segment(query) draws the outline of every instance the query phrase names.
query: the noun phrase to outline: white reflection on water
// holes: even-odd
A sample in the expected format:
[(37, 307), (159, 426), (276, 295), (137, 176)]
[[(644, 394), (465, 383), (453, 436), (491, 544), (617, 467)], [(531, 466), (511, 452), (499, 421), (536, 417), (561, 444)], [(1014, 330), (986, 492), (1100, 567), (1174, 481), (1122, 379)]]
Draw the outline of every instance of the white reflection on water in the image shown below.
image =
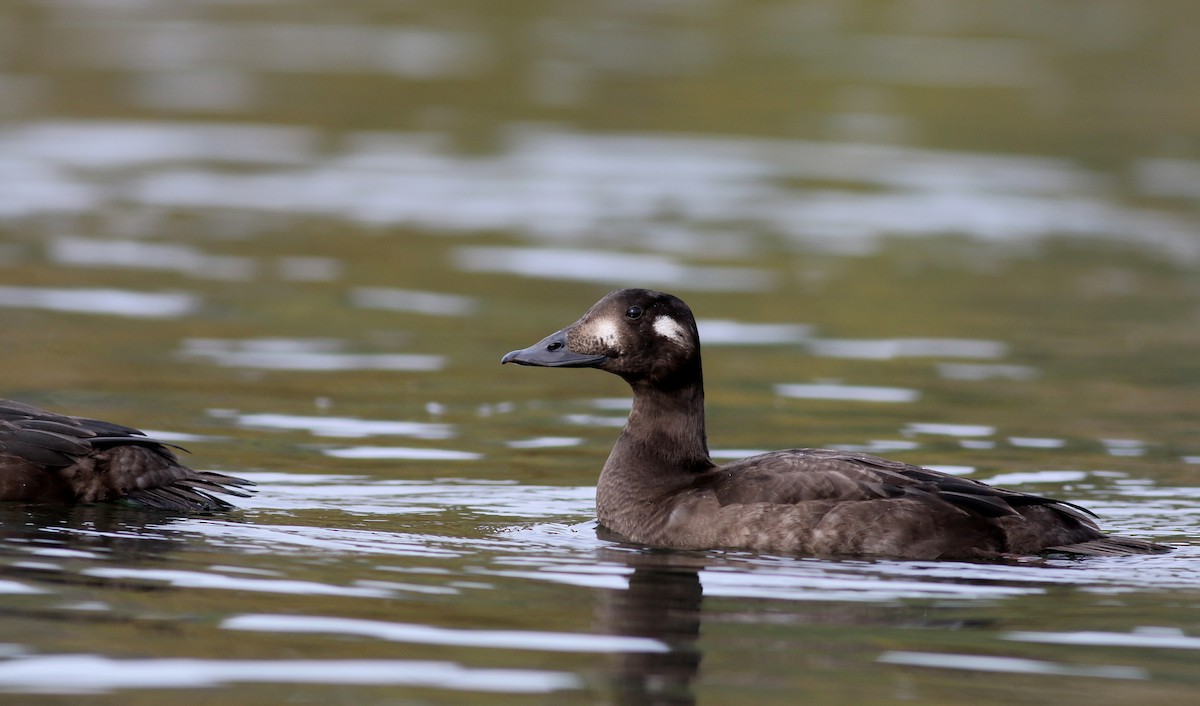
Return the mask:
[(783, 324), (749, 323), (727, 320), (702, 319), (697, 321), (700, 338), (704, 345), (769, 345), (802, 343), (811, 336), (812, 327), (804, 324)]
[(208, 255), (193, 247), (179, 244), (148, 243), (126, 240), (103, 240), (62, 236), (49, 241), (49, 257), (55, 262), (67, 265), (89, 267), (120, 267), (142, 269), (155, 269), (178, 272), (204, 278), (230, 280), (248, 280), (254, 277), (257, 269), (253, 260), (242, 257)]
[(923, 467), (933, 470), (952, 475), (966, 475), (974, 473), (977, 469), (973, 466), (965, 465), (943, 464), (928, 464)]
[(542, 437), (535, 437), (527, 439), (513, 440), (505, 442), (508, 447), (516, 449), (524, 449), (557, 448), (575, 446), (581, 444), (583, 440), (578, 437), (553, 437), (546, 436)]
[(436, 371), (444, 368), (444, 356), (428, 354), (366, 354), (341, 352), (343, 342), (333, 339), (251, 339), (243, 340), (195, 338), (185, 340), (180, 355), (189, 358), (206, 359), (220, 366), (272, 370), (313, 371), (379, 370), (424, 372)]
[(710, 449), (710, 458), (715, 459), (739, 459), (764, 453), (768, 450), (762, 449)]
[(290, 165), (307, 161), (315, 155), (318, 133), (314, 130), (300, 127), (242, 124), (92, 121), (48, 121), (18, 125), (8, 125), (0, 139), (0, 151), (45, 163), (90, 169), (122, 169), (159, 163), (201, 162), (212, 163)]
[(48, 288), (7, 286), (0, 288), (0, 307), (44, 309), (63, 312), (112, 315), (136, 318), (178, 318), (194, 312), (199, 307), (199, 300), (195, 295), (179, 292), (138, 292), (127, 290), (88, 288)]
[(467, 296), (381, 287), (357, 287), (350, 292), (351, 301), (356, 307), (409, 312), (435, 316), (468, 316), (476, 310), (476, 299)]
[(616, 417), (600, 415), (584, 414), (568, 414), (562, 418), (568, 423), (584, 426), (605, 427), (618, 428), (623, 427), (627, 421), (627, 416)]
[(391, 641), (437, 645), (572, 652), (666, 652), (670, 649), (659, 640), (641, 637), (593, 634), (510, 630), (454, 629), (424, 625), (321, 616), (255, 614), (234, 616), (223, 621), (221, 625), (223, 629), (288, 633), (326, 633), (370, 637)]
[(1101, 442), (1109, 454), (1113, 456), (1127, 456), (1134, 457), (1144, 455), (1146, 451), (1144, 442), (1132, 439), (1101, 439)]
[(995, 434), (995, 427), (984, 425), (941, 423), (908, 423), (903, 430), (904, 435), (913, 434), (944, 435), (959, 437), (981, 437)]
[(980, 479), (984, 482), (992, 485), (1007, 486), (1036, 483), (1071, 483), (1085, 480), (1090, 475), (1086, 472), (1075, 470), (1045, 470), (1043, 471), (1004, 473), (985, 479)]
[[(218, 544), (234, 547), (247, 554), (294, 554), (311, 556), (315, 553), (364, 555), (382, 555), (430, 560), (460, 557), (467, 553), (451, 539), (430, 535), (297, 525), (272, 524), (265, 522), (249, 524), (195, 521), (186, 526), (189, 531), (208, 538)], [(403, 593), (408, 589), (358, 581), (348, 595), (376, 597), (392, 597)], [(346, 595), (347, 587), (317, 584), (312, 593), (323, 595)], [(438, 505), (422, 506), (412, 503), (402, 512), (415, 513), (433, 513), (446, 510)], [(256, 584), (259, 591), (286, 593), (287, 581)], [(371, 506), (364, 503), (346, 511), (356, 514), (385, 514), (385, 508)], [(226, 582), (221, 575), (204, 587), (212, 589), (238, 589), (237, 582)], [(471, 549), (478, 551), (486, 546), (486, 542), (479, 542)]]
[(589, 401), (590, 406), (600, 409), (609, 410), (621, 410), (628, 411), (632, 409), (632, 397), (613, 397), (609, 398), (594, 398)]
[(1200, 637), (1186, 636), (1180, 628), (1168, 627), (1139, 627), (1128, 633), (1103, 632), (1098, 631), (1054, 632), (1016, 631), (1005, 634), (1001, 638), (1015, 641), (1082, 646), (1102, 646), (1148, 648), (1200, 650)]
[(984, 655), (973, 655), (900, 651), (887, 651), (878, 658), (879, 662), (888, 664), (974, 671), (1040, 675), (1075, 676), (1094, 678), (1131, 679), (1149, 679), (1149, 673), (1142, 668), (1116, 665), (1085, 666), (1030, 659)]
[(12, 595), (13, 594), (35, 594), (42, 593), (41, 590), (15, 581), (5, 580), (0, 580), (0, 594)]
[[(288, 512), (304, 509), (340, 509), (358, 514), (391, 514), (421, 512), (440, 512), (469, 513), (489, 517), (556, 519), (566, 517), (580, 519), (594, 516), (594, 486), (557, 486), (523, 485), (513, 481), (442, 478), (438, 480), (383, 480), (361, 475), (297, 474), (283, 473), (243, 473), (237, 474), (270, 489), (240, 504), (248, 508), (278, 510)], [(202, 532), (214, 527), (226, 527), (236, 534), (238, 524), (196, 520)]]
[(847, 385), (835, 383), (813, 383), (811, 384), (775, 384), (774, 389), (776, 394), (785, 397), (806, 399), (894, 403), (904, 403), (916, 401), (921, 393), (917, 390), (906, 388), (875, 386)]
[(321, 452), (330, 457), (346, 459), (393, 459), (447, 461), (459, 461), (478, 460), (484, 457), (480, 453), (446, 449), (407, 447), (381, 446), (357, 446), (331, 449), (325, 449)]
[(142, 430), (145, 435), (156, 440), (177, 443), (196, 443), (223, 441), (228, 437), (213, 435), (203, 435), (190, 433), (160, 430), (146, 428)]
[(894, 339), (812, 339), (808, 344), (812, 353), (817, 356), (858, 359), (888, 360), (904, 357), (983, 358), (992, 359), (1004, 357), (1008, 347), (1003, 343), (996, 341), (968, 339), (908, 338)]
[(899, 451), (909, 451), (918, 449), (921, 445), (916, 442), (908, 440), (878, 439), (873, 439), (864, 444), (836, 444), (835, 447), (841, 449), (876, 454)]
[(380, 435), (397, 435), (429, 440), (450, 439), (455, 435), (454, 425), (444, 423), (430, 423), (395, 420), (373, 420), (345, 417), (295, 415), (273, 413), (261, 413), (243, 414), (221, 410), (210, 410), (211, 415), (231, 419), (237, 426), (255, 429), (305, 430), (316, 436), (347, 438), (361, 438)]
[(112, 659), (102, 656), (65, 654), (46, 656), (22, 656), (0, 664), (0, 686), (3, 690), (54, 694), (106, 692), (121, 689), (205, 688), (230, 683), (362, 684), (418, 686), (457, 690), (509, 693), (543, 693), (580, 686), (578, 679), (572, 674), (539, 670), (470, 668), (451, 662), (396, 660), (234, 660), (178, 659)]
[(386, 598), (391, 596), (390, 592), (372, 588), (342, 586), (306, 581), (287, 579), (270, 579), (229, 576), (212, 572), (157, 569), (143, 569), (112, 567), (94, 567), (81, 570), (82, 574), (99, 578), (160, 582), (175, 587), (276, 593), (294, 595), (320, 595), (325, 596)]
[(804, 566), (802, 561), (795, 569), (772, 572), (753, 572), (712, 570), (704, 571), (701, 577), (706, 595), (734, 597), (769, 597), (780, 599), (815, 601), (885, 601), (903, 598), (926, 598), (949, 597), (969, 599), (976, 598), (992, 598), (1042, 593), (1040, 587), (927, 581), (878, 576), (870, 585), (864, 585), (864, 576), (857, 572), (839, 570), (839, 566)]
[(463, 247), (455, 251), (455, 263), (458, 268), (470, 272), (499, 272), (534, 278), (567, 280), (647, 286), (670, 287), (690, 290), (741, 291), (769, 290), (774, 282), (772, 274), (764, 270), (746, 267), (708, 266), (686, 265), (667, 255), (559, 248)]

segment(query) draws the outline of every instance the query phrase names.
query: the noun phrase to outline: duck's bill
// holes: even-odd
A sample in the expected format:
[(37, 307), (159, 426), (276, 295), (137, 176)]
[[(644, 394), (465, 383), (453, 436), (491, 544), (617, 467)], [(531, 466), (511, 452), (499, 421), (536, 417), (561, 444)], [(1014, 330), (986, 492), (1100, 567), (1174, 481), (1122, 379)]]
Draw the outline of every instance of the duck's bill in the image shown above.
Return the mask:
[(587, 354), (578, 353), (568, 349), (566, 332), (563, 330), (550, 335), (534, 345), (525, 349), (512, 351), (502, 357), (501, 363), (514, 363), (527, 366), (550, 367), (596, 367), (608, 359), (605, 355)]

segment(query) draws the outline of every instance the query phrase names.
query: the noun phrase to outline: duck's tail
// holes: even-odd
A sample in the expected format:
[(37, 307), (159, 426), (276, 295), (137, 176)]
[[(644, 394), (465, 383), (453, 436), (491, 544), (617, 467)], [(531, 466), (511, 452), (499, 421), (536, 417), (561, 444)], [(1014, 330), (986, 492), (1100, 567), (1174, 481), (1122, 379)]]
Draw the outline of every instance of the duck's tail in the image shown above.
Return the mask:
[(1080, 555), (1095, 556), (1119, 556), (1141, 554), (1159, 554), (1166, 553), (1172, 550), (1170, 546), (1140, 539), (1113, 535), (1107, 535), (1097, 539), (1066, 545), (1047, 547), (1046, 552), (1061, 552)]
[(233, 509), (232, 504), (213, 494), (217, 493), (238, 497), (250, 497), (255, 482), (210, 471), (197, 471), (180, 466), (184, 472), (168, 484), (129, 491), (125, 497), (129, 500), (155, 509), (181, 511), (215, 511)]

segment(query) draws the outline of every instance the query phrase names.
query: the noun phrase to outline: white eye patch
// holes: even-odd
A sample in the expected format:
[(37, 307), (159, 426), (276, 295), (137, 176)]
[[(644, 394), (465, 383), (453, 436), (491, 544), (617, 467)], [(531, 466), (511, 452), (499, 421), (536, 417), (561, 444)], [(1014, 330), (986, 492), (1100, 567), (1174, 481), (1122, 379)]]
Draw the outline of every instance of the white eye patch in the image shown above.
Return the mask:
[(661, 315), (655, 319), (653, 326), (654, 330), (661, 336), (673, 341), (678, 344), (686, 347), (690, 345), (686, 330), (674, 319), (669, 316)]

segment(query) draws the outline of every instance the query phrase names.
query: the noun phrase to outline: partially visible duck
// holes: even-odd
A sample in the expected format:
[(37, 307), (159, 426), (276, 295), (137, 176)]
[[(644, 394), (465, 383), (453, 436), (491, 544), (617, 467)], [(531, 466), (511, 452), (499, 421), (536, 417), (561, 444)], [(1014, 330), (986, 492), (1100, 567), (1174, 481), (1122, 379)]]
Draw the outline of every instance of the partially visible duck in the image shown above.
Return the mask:
[(1071, 503), (1006, 489), (912, 465), (854, 452), (800, 448), (762, 454), (718, 466), (709, 457), (706, 437), (700, 341), (693, 313), (683, 301), (668, 294), (642, 289), (624, 289), (605, 296), (574, 323), (530, 347), (508, 353), (500, 362), (543, 367), (593, 367), (618, 375), (630, 385), (634, 395), (631, 413), (599, 477), (596, 504), (600, 524), (635, 543), (679, 549), (740, 548), (763, 552), (829, 556), (872, 556), (917, 559), (988, 559), (1056, 551), (1098, 555), (1167, 552), (1165, 546), (1138, 539), (1107, 535), (1099, 531), (1090, 511)]
[(24, 403), (0, 399), (0, 500), (45, 503), (97, 502), (123, 500), (154, 508), (184, 511), (207, 511), (228, 509), (233, 506), (213, 493), (244, 497), (250, 496), (243, 488), (254, 482), (209, 471), (197, 471), (181, 464), (171, 448), (138, 430), (109, 422), (52, 413)]

